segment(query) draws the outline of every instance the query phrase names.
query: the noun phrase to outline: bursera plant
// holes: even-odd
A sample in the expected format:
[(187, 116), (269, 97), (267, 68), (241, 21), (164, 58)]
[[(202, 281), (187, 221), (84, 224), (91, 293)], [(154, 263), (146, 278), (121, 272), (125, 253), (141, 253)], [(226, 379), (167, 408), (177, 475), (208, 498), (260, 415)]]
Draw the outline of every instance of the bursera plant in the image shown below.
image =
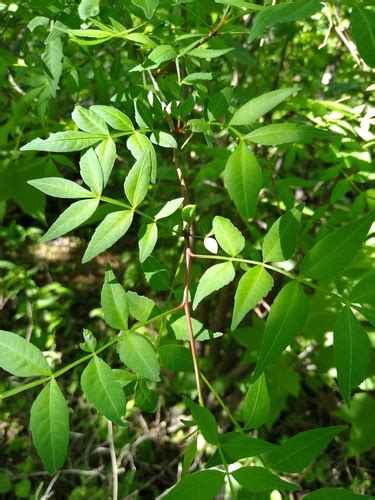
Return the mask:
[[(125, 86), (112, 81), (105, 98), (78, 94), (70, 122), (54, 125), (52, 134), (30, 140), (20, 150), (53, 153), (79, 152), (79, 178), (72, 180), (58, 176), (34, 178), (27, 183), (48, 196), (73, 200), (43, 235), (42, 242), (52, 241), (85, 224), (94, 227), (81, 261), (86, 264), (137, 231), (138, 258), (150, 289), (149, 297), (124, 288), (109, 265), (106, 269), (100, 302), (110, 338), (105, 342), (84, 329), (83, 355), (64, 367), (50, 366), (40, 349), (17, 334), (0, 331), (0, 367), (16, 377), (33, 377), (0, 394), (3, 401), (28, 389), (36, 395), (30, 411), (30, 428), (33, 442), (46, 470), (53, 475), (64, 465), (69, 451), (69, 407), (58, 381), (81, 365), (81, 388), (85, 397), (108, 422), (108, 426), (127, 427), (127, 399), (146, 412), (154, 412), (161, 389), (168, 400), (168, 385), (162, 382), (167, 372), (194, 373), (195, 389), (179, 396), (193, 420), (184, 420), (186, 447), (179, 479), (162, 497), (170, 499), (213, 499), (222, 492), (228, 498), (265, 499), (275, 489), (284, 497), (300, 488), (298, 475), (348, 426), (344, 425), (317, 426), (311, 421), (308, 429), (273, 443), (260, 438), (278, 416), (274, 369), (292, 372), (312, 350), (324, 348), (326, 331), (332, 331), (335, 377), (346, 409), (350, 409), (352, 391), (375, 372), (370, 364), (371, 346), (367, 330), (374, 326), (375, 276), (370, 264), (370, 234), (374, 218), (373, 190), (358, 188), (361, 177), (372, 180), (365, 163), (342, 164), (360, 144), (354, 128), (328, 118), (328, 111), (341, 106), (323, 99), (311, 102), (302, 82), (279, 75), (274, 85), (254, 90), (256, 77), (241, 60), (244, 51), (256, 46), (259, 59), (276, 30), (295, 30), (295, 21), (317, 23), (322, 10), (328, 18), (337, 14), (336, 7), (313, 0), (259, 4), (235, 0), (213, 2), (133, 0), (123, 7), (112, 7), (105, 2), (83, 0), (78, 7), (63, 2), (31, 21), (33, 30), (48, 27), (43, 60), (49, 100), (58, 95), (63, 71), (79, 62), (63, 57), (72, 45), (89, 63), (104, 54), (103, 70), (114, 72), (115, 61), (126, 73)], [(241, 401), (227, 402), (222, 387), (210, 378), (218, 361), (217, 348), (223, 357), (240, 346), (244, 349), (236, 360), (246, 371), (239, 374)], [(373, 12), (366, 7), (352, 7), (352, 48), (365, 74), (374, 60), (369, 45)], [(312, 500), (358, 498), (353, 492), (327, 484), (304, 497)], [(313, 339), (310, 322), (327, 303), (334, 317)], [(113, 499), (118, 497), (118, 472), (113, 463)], [(320, 198), (319, 191), (334, 179), (333, 192)], [(313, 169), (316, 157), (322, 157), (330, 167)], [(358, 30), (358, 18), (363, 19), (367, 29)], [(131, 168), (117, 168), (125, 157)], [(218, 405), (207, 404), (210, 392)], [(207, 453), (195, 462), (203, 446)]]

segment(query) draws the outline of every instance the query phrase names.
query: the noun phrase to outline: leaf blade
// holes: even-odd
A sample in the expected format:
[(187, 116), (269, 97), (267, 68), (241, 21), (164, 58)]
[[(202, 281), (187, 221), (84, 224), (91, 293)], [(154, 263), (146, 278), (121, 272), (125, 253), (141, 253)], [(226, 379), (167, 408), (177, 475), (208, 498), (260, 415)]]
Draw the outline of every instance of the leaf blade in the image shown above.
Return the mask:
[(35, 376), (47, 376), (51, 374), (51, 370), (46, 359), (38, 348), (22, 337), (9, 331), (0, 330), (0, 367), (11, 374), (22, 377)]
[(68, 449), (69, 433), (69, 416), (67, 404), (63, 395), (56, 381), (52, 379), (40, 393), (35, 400), (31, 408), (30, 419), (30, 427), (32, 434), (32, 438), (36, 449), (45, 467), (50, 474), (54, 474), (64, 464)]

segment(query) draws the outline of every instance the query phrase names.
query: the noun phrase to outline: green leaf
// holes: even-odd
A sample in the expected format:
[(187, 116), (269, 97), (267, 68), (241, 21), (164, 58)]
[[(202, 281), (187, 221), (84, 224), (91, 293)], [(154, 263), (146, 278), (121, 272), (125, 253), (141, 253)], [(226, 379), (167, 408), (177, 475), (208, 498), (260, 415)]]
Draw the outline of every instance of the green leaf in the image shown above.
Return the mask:
[(195, 83), (195, 82), (204, 81), (208, 81), (213, 79), (213, 73), (195, 72), (195, 73), (191, 73), (184, 78), (181, 82), (181, 84), (186, 85), (191, 85)]
[(267, 422), (270, 408), (270, 403), (267, 385), (264, 373), (254, 382), (250, 385), (245, 398), (243, 410), (244, 414), (244, 429), (255, 429)]
[(155, 63), (156, 67), (163, 63), (171, 60), (176, 58), (177, 54), (177, 53), (173, 47), (169, 45), (163, 44), (162, 44), (153, 49), (149, 56), (148, 55), (149, 60)]
[(81, 0), (80, 5), (79, 3), (78, 9), (79, 17), (84, 20), (90, 17), (94, 17), (98, 15), (100, 11), (100, 0)]
[(159, 220), (163, 218), (165, 218), (171, 215), (178, 210), (178, 209), (181, 205), (184, 199), (185, 198), (179, 198), (172, 200), (168, 201), (160, 211), (156, 214), (154, 218), (155, 220)]
[(128, 318), (129, 312), (127, 295), (124, 289), (117, 279), (111, 268), (108, 266), (105, 272), (105, 281), (101, 293), (101, 305), (106, 323), (113, 328), (120, 330), (128, 330)]
[(179, 345), (173, 344), (165, 344), (167, 345), (162, 345), (159, 349), (160, 356), (162, 365), (167, 369), (173, 371), (180, 371), (185, 372), (192, 371), (194, 367), (193, 364), (192, 357), (190, 349)]
[(375, 12), (360, 6), (354, 6), (351, 15), (351, 33), (360, 55), (367, 65), (371, 67), (375, 67)]
[(150, 182), (151, 166), (151, 157), (149, 151), (145, 151), (138, 159), (126, 177), (124, 184), (124, 190), (127, 197), (133, 208), (135, 208), (140, 205), (146, 196)]
[(93, 148), (89, 148), (81, 157), (80, 162), (80, 173), (83, 180), (90, 189), (93, 194), (100, 196), (102, 192), (104, 186), (103, 181), (103, 174), (102, 167), (100, 163), (99, 159), (95, 152)]
[(161, 131), (156, 131), (151, 134), (150, 137), (151, 142), (165, 148), (178, 148), (177, 143), (173, 136), (171, 134)]
[(151, 316), (151, 314), (154, 309), (157, 309), (155, 303), (150, 298), (143, 296), (139, 295), (131, 290), (127, 292), (129, 311), (130, 315), (135, 318), (138, 322), (145, 323)]
[(280, 478), (267, 469), (262, 467), (254, 466), (250, 466), (246, 467), (241, 467), (230, 474), (248, 491), (257, 492), (267, 491), (276, 489), (281, 490), (288, 490), (295, 491), (300, 490), (300, 487), (296, 484), (285, 481)]
[(297, 241), (302, 212), (299, 208), (294, 208), (289, 210), (274, 223), (269, 230), (264, 238), (262, 248), (263, 261), (266, 262), (270, 261), (277, 262), (288, 260), (294, 253)]
[(108, 137), (106, 140), (102, 141), (96, 146), (95, 151), (101, 165), (103, 177), (103, 188), (106, 186), (113, 168), (115, 162), (116, 156), (116, 147), (114, 142), (112, 138)]
[(198, 305), (204, 298), (228, 284), (234, 279), (235, 275), (235, 271), (232, 263), (229, 261), (214, 265), (205, 271), (205, 272), (200, 279), (198, 285), (194, 298), (193, 305), (193, 310), (195, 310)]
[(234, 300), (234, 307), (231, 325), (231, 330), (236, 329), (239, 324), (248, 312), (254, 308), (270, 291), (274, 284), (272, 276), (261, 266), (256, 266), (246, 272), (241, 278), (238, 284)]
[(149, 389), (145, 380), (140, 379), (137, 384), (135, 394), (135, 403), (137, 407), (146, 412), (153, 413), (156, 411), (158, 400), (158, 396), (155, 391)]
[(94, 111), (97, 115), (115, 130), (126, 131), (133, 131), (134, 127), (129, 117), (121, 111), (116, 108), (110, 106), (98, 105), (94, 105), (90, 107), (90, 110)]
[(212, 97), (209, 101), (208, 108), (209, 118), (214, 120), (219, 118), (225, 115), (228, 110), (233, 93), (233, 89), (230, 87), (226, 87)]
[(234, 48), (233, 47), (221, 49), (208, 49), (200, 47), (194, 49), (189, 51), (188, 55), (191, 56), (204, 59), (206, 60), (210, 60), (214, 58), (220, 57), (234, 50)]
[(370, 214), (355, 220), (331, 232), (316, 243), (303, 259), (301, 266), (301, 275), (305, 278), (312, 278), (326, 280), (331, 278), (346, 267), (359, 250), (370, 228), (375, 215), (371, 212)]
[(213, 229), (215, 237), (219, 244), (222, 249), (228, 254), (233, 257), (237, 256), (243, 249), (245, 245), (245, 240), (242, 234), (233, 224), (229, 219), (219, 216), (215, 216), (213, 220)]
[(185, 397), (183, 398), (184, 402), (187, 407), (192, 415), (194, 420), (200, 431), (205, 440), (210, 444), (217, 445), (219, 441), (219, 435), (215, 418), (211, 412), (206, 408), (195, 403), (191, 400)]
[(21, 151), (27, 151), (32, 150), (52, 152), (65, 152), (80, 151), (108, 138), (107, 136), (99, 133), (91, 133), (79, 131), (71, 131), (59, 132), (51, 134), (48, 138), (44, 140), (37, 138), (25, 145), (21, 147)]
[(134, 158), (137, 160), (141, 157), (144, 152), (149, 152), (150, 156), (151, 164), (151, 183), (156, 183), (156, 173), (157, 165), (156, 154), (153, 146), (150, 140), (144, 135), (138, 132), (136, 132), (130, 136), (127, 141), (127, 146)]
[(262, 186), (262, 173), (255, 157), (246, 146), (242, 140), (233, 153), (232, 153), (227, 162), (224, 173), (224, 183), (231, 199), (234, 203), (239, 213), (245, 222), (254, 216), (256, 209), (260, 190)]
[(108, 214), (96, 229), (88, 245), (82, 260), (84, 264), (102, 252), (110, 247), (120, 239), (127, 231), (132, 223), (134, 212), (131, 210), (125, 210), (123, 211), (118, 211)]
[(99, 199), (90, 199), (76, 202), (71, 205), (59, 216), (42, 238), (41, 242), (46, 242), (61, 236), (78, 227), (92, 216), (96, 210), (99, 204)]
[(276, 358), (282, 353), (295, 337), (303, 328), (307, 321), (309, 313), (310, 305), (309, 301), (297, 281), (287, 283), (278, 294), (272, 306), (267, 320), (266, 327), (264, 332), (258, 360), (253, 377), (254, 382)]
[(351, 389), (360, 384), (365, 377), (370, 359), (371, 348), (369, 339), (366, 332), (349, 307), (345, 306), (340, 313), (337, 318), (333, 328), (334, 336), (334, 353), (337, 376), (340, 391), (346, 403), (350, 406), (350, 399)]
[(77, 105), (72, 113), (72, 118), (78, 127), (80, 129), (85, 132), (96, 134), (108, 135), (109, 133), (107, 125), (101, 117), (93, 111), (90, 110)]
[(64, 464), (68, 449), (69, 435), (69, 416), (68, 407), (63, 395), (56, 381), (52, 379), (40, 393), (35, 400), (31, 408), (30, 419), (30, 427), (34, 444), (45, 468), (52, 475)]
[(311, 464), (315, 459), (326, 447), (335, 436), (348, 427), (344, 425), (330, 427), (318, 428), (302, 432), (290, 438), (277, 448), (267, 453), (263, 456), (267, 466), (277, 471), (288, 473), (300, 472)]
[(216, 470), (202, 470), (204, 471), (199, 471), (185, 477), (178, 482), (164, 497), (165, 500), (190, 500), (194, 498), (201, 500), (211, 500), (218, 495), (224, 484), (225, 476), (224, 472)]
[(261, 127), (245, 135), (244, 139), (262, 145), (276, 145), (290, 143), (310, 143), (316, 139), (331, 139), (336, 135), (331, 132), (313, 127), (291, 123), (282, 123), (280, 124), (272, 124)]
[(370, 274), (372, 275), (367, 276), (357, 283), (350, 294), (349, 298), (352, 303), (371, 304), (371, 305), (375, 304), (375, 274)]
[(159, 374), (160, 372), (160, 367), (154, 349), (148, 340), (141, 334), (135, 332), (124, 335), (120, 340), (118, 346), (118, 350), (121, 361), (129, 368), (138, 375), (149, 380), (156, 382), (160, 380)]
[(57, 177), (44, 177), (46, 178), (34, 179), (26, 182), (31, 185), (47, 195), (52, 196), (59, 198), (92, 198), (92, 193), (78, 184), (69, 180), (63, 178)]
[[(203, 324), (194, 318), (191, 318), (193, 333), (195, 341), (201, 341), (210, 340), (224, 335), (220, 332), (211, 333), (211, 332), (204, 328)], [(186, 321), (186, 316), (182, 316), (177, 319), (172, 321), (168, 325), (174, 334), (176, 339), (188, 341), (189, 337)]]
[[(220, 447), (227, 463), (230, 464), (242, 459), (258, 456), (273, 449), (277, 446), (260, 439), (249, 437), (241, 432), (229, 432), (220, 437)], [(205, 467), (212, 467), (223, 463), (220, 453), (217, 450), (207, 463)]]
[(88, 400), (97, 410), (101, 414), (119, 426), (125, 425), (121, 417), (125, 416), (126, 406), (126, 402), (123, 390), (121, 385), (115, 378), (112, 370), (108, 364), (95, 355), (83, 371), (81, 378), (81, 384), (83, 392)]
[(35, 376), (47, 376), (51, 374), (51, 370), (45, 358), (40, 350), (30, 342), (26, 340), (22, 337), (14, 333), (8, 331), (0, 330), (0, 367), (11, 374), (22, 377)]
[(350, 409), (347, 405), (343, 405), (335, 414), (339, 417), (350, 422), (351, 423), (350, 430), (349, 440), (346, 452), (346, 457), (354, 457), (373, 449), (375, 445), (374, 421), (375, 407), (375, 398), (364, 392), (361, 392), (353, 395)]
[(292, 3), (279, 4), (266, 7), (262, 9), (262, 11), (257, 14), (253, 23), (251, 33), (247, 43), (249, 43), (257, 37), (262, 35), (271, 27), (276, 24), (300, 20), (310, 17), (317, 12), (321, 10), (322, 6), (319, 0), (298, 0)]
[(151, 254), (157, 242), (158, 234), (157, 224), (155, 222), (145, 225), (147, 226), (142, 226), (138, 243), (139, 247), (139, 259), (142, 264)]
[(156, 259), (152, 256), (149, 256), (143, 263), (143, 268), (145, 275), (146, 280), (153, 289), (158, 292), (171, 289), (170, 283), (170, 279), (169, 274), (166, 268)]
[(131, 3), (142, 10), (147, 19), (151, 19), (159, 5), (159, 0), (131, 0)]
[(304, 500), (373, 500), (375, 497), (368, 495), (361, 495), (353, 493), (352, 491), (341, 488), (326, 487), (316, 490), (311, 493), (307, 494), (304, 498)]
[(186, 476), (188, 474), (190, 466), (191, 466), (196, 456), (197, 452), (197, 437), (195, 437), (191, 443), (185, 448), (184, 453), (182, 467), (182, 472), (181, 476), (182, 478)]
[(50, 91), (51, 97), (56, 97), (56, 93), (59, 87), (59, 81), (62, 73), (63, 65), (63, 49), (61, 39), (60, 37), (55, 37), (49, 41), (46, 45), (45, 50), (41, 58), (49, 72), (45, 71), (45, 75), (47, 80)]
[(265, 93), (252, 99), (238, 109), (234, 114), (229, 123), (230, 126), (238, 126), (251, 124), (267, 113), (282, 102), (291, 95), (296, 92), (296, 88), (284, 88)]

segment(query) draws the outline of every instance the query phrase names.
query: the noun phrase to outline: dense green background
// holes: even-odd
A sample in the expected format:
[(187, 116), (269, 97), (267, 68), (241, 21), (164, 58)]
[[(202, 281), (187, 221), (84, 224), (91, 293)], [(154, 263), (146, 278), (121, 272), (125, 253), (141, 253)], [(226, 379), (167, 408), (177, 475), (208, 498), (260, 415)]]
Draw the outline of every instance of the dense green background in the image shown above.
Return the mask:
[[(375, 195), (371, 148), (374, 143), (373, 71), (375, 50), (373, 1), (295, 2), (290, 13), (276, 15), (264, 26), (256, 15), (263, 2), (236, 2), (148, 0), (126, 2), (94, 1), (32, 0), (18, 3), (0, 2), (1, 47), (0, 51), (1, 113), (0, 122), (0, 268), (1, 272), (0, 327), (32, 340), (46, 355), (54, 371), (81, 357), (82, 328), (91, 329), (101, 346), (115, 337), (117, 325), (109, 325), (99, 305), (105, 267), (109, 262), (123, 287), (153, 299), (159, 308), (178, 306), (184, 281), (183, 238), (175, 235), (172, 228), (182, 231), (180, 210), (161, 224), (154, 259), (141, 265), (138, 254), (138, 231), (148, 221), (138, 215), (124, 238), (85, 265), (80, 262), (97, 223), (113, 208), (103, 203), (93, 218), (72, 233), (49, 242), (40, 242), (40, 237), (68, 205), (66, 200), (47, 197), (26, 182), (36, 178), (60, 176), (73, 181), (79, 180), (79, 152), (56, 153), (20, 152), (21, 146), (36, 138), (76, 127), (70, 116), (75, 106), (112, 105), (126, 113), (139, 128), (170, 132), (171, 120), (191, 203), (197, 205), (193, 227), (196, 254), (208, 253), (201, 242), (211, 230), (214, 215), (229, 218), (246, 236), (245, 258), (262, 260), (261, 243), (274, 221), (288, 209), (305, 204), (296, 252), (293, 246), (282, 269), (296, 273), (304, 256), (318, 239), (351, 222), (375, 209)], [(359, 280), (373, 273), (373, 238), (358, 240), (358, 254), (334, 278), (320, 286), (306, 290), (311, 304), (310, 318), (301, 333), (266, 371), (270, 403), (269, 415), (254, 435), (273, 443), (281, 443), (288, 437), (313, 428), (349, 424), (313, 463), (298, 474), (286, 472), (286, 479), (299, 484), (305, 494), (324, 487), (342, 487), (359, 494), (375, 495), (373, 418), (375, 414), (375, 362), (373, 352), (361, 385), (355, 388), (350, 408), (344, 403), (337, 384), (332, 345), (332, 331), (340, 306), (331, 294), (346, 298)], [(141, 330), (152, 341), (159, 332), (162, 382), (124, 381), (128, 415), (126, 428), (114, 427), (114, 441), (119, 458), (119, 498), (154, 498), (176, 483), (190, 430), (179, 419), (191, 415), (181, 396), (197, 396), (190, 355), (176, 361), (167, 346), (186, 333), (178, 315)], [(4, 400), (0, 409), (0, 493), (6, 498), (40, 498), (49, 486), (57, 498), (106, 498), (111, 496), (111, 466), (106, 422), (81, 394), (82, 365), (58, 379), (70, 409), (70, 441), (68, 457), (54, 485), (31, 444), (28, 413), (38, 388)], [(240, 275), (231, 284), (206, 299), (192, 314), (211, 332), (223, 332), (219, 338), (198, 344), (202, 371), (234, 415), (241, 423), (245, 396), (258, 357), (268, 309), (286, 281), (281, 274), (273, 273), (275, 287), (254, 310), (231, 332), (233, 298)], [(280, 145), (250, 144), (263, 173), (263, 187), (253, 220), (247, 224), (228, 197), (222, 175), (237, 135), (222, 129), (240, 107), (254, 97), (276, 89), (293, 87), (297, 90), (253, 127), (232, 118), (232, 125), (244, 134), (256, 127), (289, 122), (318, 127), (338, 135), (296, 139)], [(153, 215), (168, 201), (182, 196), (171, 150), (157, 146), (158, 174), (156, 184), (151, 184), (142, 210)], [(122, 31), (116, 22), (145, 34), (155, 45), (171, 45), (172, 53), (150, 60), (150, 42), (115, 37), (96, 44), (85, 44), (66, 29), (99, 29), (95, 21)], [(104, 194), (123, 200), (123, 181), (134, 161), (124, 138), (118, 137), (116, 163)], [(203, 397), (223, 433), (234, 428), (206, 385)], [(359, 317), (374, 346), (374, 297)], [(214, 450), (198, 441), (198, 453), (191, 471), (202, 469)], [(202, 51), (213, 48), (217, 53), (185, 53), (176, 69), (175, 56), (197, 40)], [(191, 292), (210, 262), (194, 259)], [(20, 380), (1, 371), (0, 392), (19, 385)], [(113, 369), (122, 367), (115, 350), (107, 350), (102, 357)], [(269, 499), (269, 491), (251, 496), (243, 490), (241, 498)], [(145, 279), (159, 266), (162, 270), (156, 280)], [(225, 24), (219, 25), (226, 11)]]

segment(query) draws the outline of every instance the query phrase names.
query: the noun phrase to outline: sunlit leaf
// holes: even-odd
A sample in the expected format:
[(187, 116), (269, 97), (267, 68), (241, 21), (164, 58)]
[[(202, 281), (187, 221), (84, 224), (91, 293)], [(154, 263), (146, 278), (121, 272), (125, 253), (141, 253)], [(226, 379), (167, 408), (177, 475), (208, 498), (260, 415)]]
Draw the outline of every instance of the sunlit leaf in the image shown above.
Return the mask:
[(296, 280), (284, 286), (277, 296), (271, 307), (263, 337), (258, 360), (253, 377), (254, 382), (265, 370), (283, 351), (303, 328), (307, 321), (309, 313), (310, 305), (309, 300)]
[(256, 266), (249, 270), (241, 277), (236, 290), (234, 301), (234, 306), (231, 326), (231, 330), (236, 329), (239, 324), (248, 312), (254, 308), (269, 292), (273, 286), (273, 277), (261, 266)]
[(109, 365), (97, 356), (94, 356), (82, 373), (81, 382), (83, 392), (87, 398), (100, 413), (113, 422), (120, 426), (125, 425), (121, 417), (125, 416), (126, 406), (126, 402), (123, 390), (121, 384), (115, 380), (112, 370)]
[(30, 419), (30, 427), (34, 444), (41, 459), (44, 466), (50, 474), (54, 474), (57, 470), (61, 468), (65, 461), (68, 449), (69, 435), (69, 418), (68, 407), (63, 395), (56, 381), (52, 379), (40, 393), (35, 400), (31, 408)]
[(45, 358), (40, 350), (30, 342), (19, 335), (8, 331), (0, 330), (0, 367), (4, 370), (14, 375), (22, 377), (35, 376), (47, 376), (51, 374), (51, 370)]

